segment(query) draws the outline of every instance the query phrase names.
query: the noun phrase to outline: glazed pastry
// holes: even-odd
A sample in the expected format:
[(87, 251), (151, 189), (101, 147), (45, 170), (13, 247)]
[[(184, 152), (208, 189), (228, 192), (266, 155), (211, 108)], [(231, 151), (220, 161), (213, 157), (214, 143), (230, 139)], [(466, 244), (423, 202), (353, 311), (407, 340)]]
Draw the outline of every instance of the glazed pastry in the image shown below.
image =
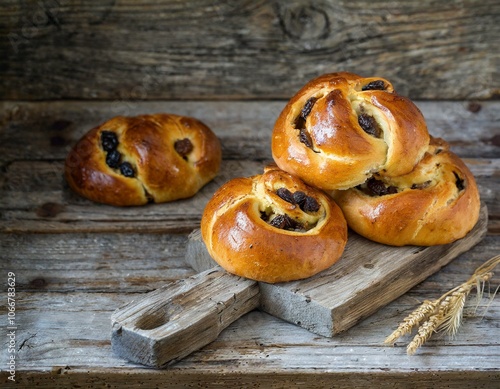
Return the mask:
[(397, 177), (387, 177), (375, 176), (363, 184), (348, 190), (333, 192), (333, 197), (342, 209), (350, 228), (370, 240), (394, 246), (413, 245), (429, 246), (450, 243), (465, 236), (474, 226), (479, 218), (480, 200), (476, 183), (472, 174), (462, 160), (450, 151), (447, 143), (441, 139), (433, 139), (424, 157), (411, 173)]
[(65, 161), (65, 177), (70, 187), (80, 195), (96, 202), (119, 206), (143, 205), (149, 202), (161, 203), (193, 196), (218, 173), (221, 162), (221, 146), (216, 136), (205, 124), (193, 118), (169, 114), (156, 114), (133, 117), (116, 117), (87, 132), (71, 150)]
[(352, 73), (343, 72), (324, 75), (310, 81), (292, 97), (279, 116), (275, 124), (272, 136), (272, 154), (275, 162), (282, 169), (301, 178), (307, 183), (324, 190), (347, 189), (363, 183), (375, 173), (381, 176), (396, 176), (410, 172), (424, 154), (429, 142), (429, 136), (424, 118), (419, 110), (410, 99), (396, 94), (391, 83), (383, 78), (377, 77), (364, 78)]
[(245, 178), (237, 178), (228, 182), (219, 189), (208, 203), (204, 211), (201, 222), (202, 237), (211, 256), (222, 267), (233, 274), (252, 279), (271, 283), (295, 280), (309, 277), (329, 267), (341, 257), (347, 240), (347, 225), (341, 211), (332, 199), (323, 192), (305, 184), (299, 179), (273, 166), (268, 166), (262, 175)]

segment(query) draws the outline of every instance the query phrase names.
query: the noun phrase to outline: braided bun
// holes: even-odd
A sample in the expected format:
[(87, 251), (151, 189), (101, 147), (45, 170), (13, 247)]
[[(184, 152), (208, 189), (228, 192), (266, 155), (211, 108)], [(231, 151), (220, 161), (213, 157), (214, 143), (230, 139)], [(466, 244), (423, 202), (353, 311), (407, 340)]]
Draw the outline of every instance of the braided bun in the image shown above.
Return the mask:
[(217, 191), (207, 205), (203, 214), (201, 222), (202, 237), (211, 256), (218, 264), (231, 273), (248, 278), (271, 283), (295, 280), (309, 277), (329, 267), (339, 259), (344, 249), (347, 239), (347, 225), (340, 209), (331, 198), (321, 191), (308, 186), (298, 179), (274, 166), (266, 167), (264, 174), (246, 178), (237, 178), (228, 182)]
[(433, 139), (424, 157), (411, 173), (397, 177), (374, 177), (364, 184), (348, 190), (334, 192), (333, 197), (342, 209), (350, 227), (359, 234), (377, 242), (395, 246), (410, 245), (421, 245), (426, 246), (450, 243), (465, 236), (475, 225), (479, 217), (480, 205), (479, 193), (473, 176), (462, 160), (450, 151), (447, 143), (441, 139)]
[(424, 118), (418, 108), (407, 98), (396, 94), (391, 83), (383, 78), (364, 78), (352, 73), (343, 72), (324, 75), (310, 81), (292, 97), (279, 116), (275, 124), (272, 137), (272, 154), (277, 165), (282, 169), (298, 176), (307, 183), (324, 190), (345, 189), (361, 184), (374, 174), (393, 176), (409, 173), (422, 157), (429, 142), (429, 136)]
[(199, 189), (217, 175), (221, 161), (221, 149), (219, 141), (213, 132), (201, 122), (193, 118), (169, 114), (157, 114), (132, 117), (116, 117), (91, 130), (80, 139), (70, 152), (65, 162), (65, 176), (70, 187), (77, 193), (93, 201), (119, 206), (143, 205), (149, 202), (166, 202), (193, 196)]

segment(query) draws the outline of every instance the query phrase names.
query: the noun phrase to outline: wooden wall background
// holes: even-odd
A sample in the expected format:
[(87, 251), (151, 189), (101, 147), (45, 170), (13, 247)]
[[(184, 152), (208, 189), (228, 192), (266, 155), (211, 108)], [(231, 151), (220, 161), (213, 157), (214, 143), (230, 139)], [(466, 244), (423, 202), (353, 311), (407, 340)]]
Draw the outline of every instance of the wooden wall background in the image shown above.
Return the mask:
[(0, 100), (35, 100), (74, 99), (78, 100), (287, 99), (309, 79), (325, 72), (348, 70), (364, 75), (380, 75), (392, 80), (399, 92), (414, 99), (465, 100), (499, 99), (500, 90), (500, 0), (416, 0), (394, 1), (379, 0), (313, 1), (289, 0), (259, 1), (251, 0), (100, 0), (2, 0), (0, 7)]

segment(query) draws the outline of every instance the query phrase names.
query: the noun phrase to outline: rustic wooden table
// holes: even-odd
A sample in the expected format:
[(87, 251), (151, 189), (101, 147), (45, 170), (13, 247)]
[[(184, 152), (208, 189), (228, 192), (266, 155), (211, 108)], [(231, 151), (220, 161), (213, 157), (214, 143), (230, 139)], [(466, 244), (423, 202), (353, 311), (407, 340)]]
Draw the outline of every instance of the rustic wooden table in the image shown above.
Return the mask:
[[(265, 387), (316, 387), (369, 385), (376, 382), (399, 387), (414, 381), (414, 387), (429, 387), (441, 382), (452, 387), (493, 387), (500, 377), (500, 299), (488, 300), (487, 295), (481, 300), (475, 317), (468, 317), (454, 340), (437, 334), (411, 358), (406, 355), (406, 338), (392, 347), (384, 346), (383, 341), (404, 317), (423, 300), (434, 298), (466, 280), (482, 262), (499, 253), (500, 185), (500, 161), (497, 124), (500, 119), (500, 102), (481, 103), (479, 112), (472, 112), (466, 102), (417, 102), (428, 121), (432, 135), (444, 137), (465, 160), (477, 178), (482, 198), (489, 210), (488, 234), (477, 246), (401, 297), (346, 332), (334, 338), (324, 338), (259, 311), (253, 311), (228, 327), (216, 341), (165, 370), (154, 370), (130, 363), (113, 355), (110, 343), (110, 315), (118, 307), (172, 280), (187, 277), (195, 273), (184, 261), (188, 233), (198, 227), (204, 205), (215, 189), (230, 178), (259, 173), (270, 157), (270, 128), (285, 102), (138, 102), (124, 107), (132, 114), (163, 111), (195, 116), (205, 121), (220, 137), (225, 154), (220, 175), (193, 198), (173, 203), (132, 208), (118, 208), (92, 203), (70, 192), (62, 176), (63, 160), (70, 147), (85, 131), (108, 117), (109, 103), (69, 102), (5, 102), (0, 105), (1, 125), (0, 155), (2, 160), (0, 207), (1, 274), (6, 285), (8, 271), (16, 274), (16, 381), (22, 385), (54, 388), (90, 384), (166, 386), (171, 387), (197, 384), (212, 387), (250, 384)], [(7, 378), (5, 346), (2, 355), (2, 381)], [(2, 331), (6, 331), (7, 304), (2, 304)], [(492, 290), (500, 284), (497, 276), (491, 282)]]
[[(0, 382), (7, 387), (48, 388), (87, 387), (302, 387), (500, 388), (500, 299), (487, 299), (500, 283), (500, 269), (488, 285), (474, 315), (466, 317), (458, 334), (452, 339), (437, 334), (413, 356), (406, 356), (407, 337), (390, 347), (382, 343), (404, 317), (426, 299), (432, 299), (467, 280), (477, 266), (500, 252), (500, 124), (499, 77), (500, 4), (498, 0), (442, 1), (331, 1), (279, 0), (267, 1), (159, 0), (75, 2), (60, 0), (27, 1), (7, 0), (0, 5), (0, 279), (3, 295), (0, 307)], [(172, 281), (196, 274), (184, 259), (189, 232), (199, 227), (202, 209), (214, 191), (229, 178), (259, 173), (271, 157), (269, 138), (274, 121), (289, 97), (308, 80), (323, 73), (343, 70), (390, 79), (399, 93), (414, 99), (426, 118), (431, 135), (445, 138), (473, 171), (489, 213), (488, 232), (477, 246), (362, 322), (334, 338), (325, 338), (256, 310), (233, 322), (214, 342), (164, 370), (148, 369), (115, 356), (111, 349), (111, 314), (116, 308)], [(93, 203), (72, 193), (62, 177), (63, 163), (70, 147), (89, 129), (114, 116), (164, 112), (193, 116), (208, 124), (223, 142), (223, 164), (219, 176), (190, 200), (134, 208), (117, 208)], [(9, 314), (7, 299), (9, 273), (15, 274), (15, 315)], [(476, 305), (473, 295), (465, 312), (471, 313)], [(15, 383), (8, 380), (14, 370)]]

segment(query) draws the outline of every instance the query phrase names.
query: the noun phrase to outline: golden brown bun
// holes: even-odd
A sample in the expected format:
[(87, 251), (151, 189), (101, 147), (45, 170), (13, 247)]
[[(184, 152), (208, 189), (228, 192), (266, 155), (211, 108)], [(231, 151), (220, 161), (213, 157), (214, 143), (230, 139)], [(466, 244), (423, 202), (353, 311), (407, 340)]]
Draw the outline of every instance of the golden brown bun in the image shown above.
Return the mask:
[(347, 226), (341, 211), (331, 198), (321, 191), (308, 186), (298, 179), (272, 165), (265, 170), (264, 174), (246, 178), (237, 178), (228, 182), (219, 189), (208, 203), (202, 216), (201, 225), (202, 237), (211, 256), (218, 264), (231, 273), (248, 278), (271, 283), (295, 280), (309, 277), (329, 267), (341, 257), (347, 240)]
[(359, 234), (374, 241), (394, 246), (413, 245), (429, 246), (450, 243), (465, 236), (475, 225), (479, 217), (480, 201), (478, 190), (473, 176), (462, 160), (450, 151), (447, 143), (441, 139), (433, 139), (425, 156), (412, 172), (402, 176), (390, 178), (386, 177), (377, 181), (371, 180), (358, 187), (343, 191), (334, 191), (333, 196), (342, 209), (350, 227)]
[(79, 194), (93, 201), (119, 206), (143, 205), (149, 202), (166, 202), (193, 196), (204, 185), (215, 177), (218, 172), (221, 161), (221, 149), (219, 141), (213, 132), (201, 122), (193, 118), (169, 114), (156, 114), (133, 117), (116, 117), (91, 130), (83, 136), (70, 152), (65, 162), (65, 175), (70, 187)]
[(282, 169), (298, 176), (309, 184), (325, 190), (348, 189), (364, 182), (375, 173), (392, 176), (408, 173), (422, 157), (429, 142), (429, 136), (424, 118), (419, 110), (408, 98), (397, 95), (389, 81), (379, 77), (364, 78), (352, 73), (341, 72), (323, 75), (307, 83), (288, 103), (276, 121), (272, 137), (272, 151), (275, 162)]

